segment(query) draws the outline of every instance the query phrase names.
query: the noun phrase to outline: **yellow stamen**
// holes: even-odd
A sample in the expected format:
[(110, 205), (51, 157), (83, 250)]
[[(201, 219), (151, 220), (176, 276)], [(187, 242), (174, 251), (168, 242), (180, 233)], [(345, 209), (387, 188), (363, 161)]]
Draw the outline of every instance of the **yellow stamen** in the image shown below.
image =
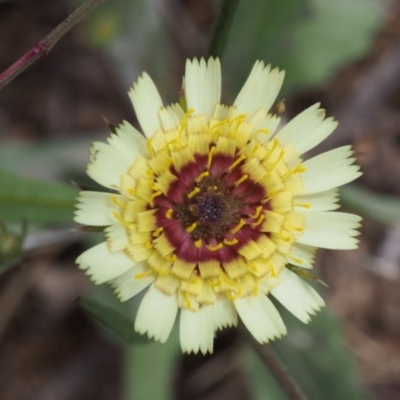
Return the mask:
[(296, 203), (295, 201), (294, 205), (300, 207), (306, 208), (307, 209), (311, 209), (311, 205), (308, 203)]
[(257, 221), (251, 224), (251, 227), (254, 228), (262, 223), (262, 222), (265, 218), (264, 214), (260, 216)]
[(267, 135), (269, 135), (270, 131), (269, 129), (258, 129), (255, 133), (256, 136), (258, 133), (263, 133)]
[(214, 146), (212, 146), (209, 152), (207, 164), (207, 168), (208, 170), (211, 166), (212, 160), (215, 150), (216, 147)]
[(184, 297), (186, 301), (188, 309), (191, 310), (193, 309), (192, 306), (190, 299), (189, 294), (190, 293), (186, 292), (184, 293)]
[(136, 194), (135, 190), (133, 188), (129, 188), (131, 189), (128, 189), (128, 192), (131, 196), (135, 196)]
[(291, 255), (289, 255), (289, 259), (290, 258), (299, 264), (303, 264), (303, 260), (302, 260)]
[(240, 282), (241, 281), (238, 281), (237, 286), (238, 287), (237, 292), (237, 296), (241, 297), (243, 293), (242, 286)]
[(195, 112), (195, 110), (194, 108), (190, 108), (185, 114), (181, 121), (179, 129), (179, 134), (181, 134), (186, 127), (189, 116)]
[(232, 300), (232, 302), (236, 300), (237, 298), (237, 296), (231, 292), (227, 292), (229, 293), (226, 293), (226, 295), (231, 302)]
[(221, 243), (220, 243), (215, 246), (210, 246), (210, 245), (206, 247), (210, 250), (213, 251), (221, 250), (219, 249), (223, 248), (223, 244)]
[(156, 185), (154, 179), (152, 182), (151, 180), (150, 186), (154, 191), (158, 191), (159, 189)]
[(176, 256), (175, 254), (171, 254), (173, 255), (168, 255), (164, 257), (169, 261), (175, 261), (177, 257)]
[(147, 241), (145, 244), (145, 246), (147, 249), (151, 249), (153, 246), (151, 241)]
[(146, 143), (146, 147), (150, 154), (153, 155), (155, 154), (154, 150), (152, 146), (152, 138), (149, 138)]
[(112, 195), (111, 198), (112, 204), (113, 202), (116, 206), (120, 207), (121, 205), (121, 203), (119, 201), (117, 196), (116, 195)]
[(228, 167), (227, 170), (228, 173), (232, 172), (233, 169), (241, 162), (246, 159), (246, 157), (243, 153), (239, 158)]
[(262, 203), (260, 204), (265, 204), (269, 202), (275, 193), (270, 192), (270, 195), (269, 196), (265, 198), (260, 201)]
[(249, 271), (256, 275), (257, 275), (258, 270), (257, 269), (253, 262), (248, 261), (247, 263)]
[(189, 233), (193, 232), (196, 228), (197, 227), (197, 223), (195, 222), (193, 223), (188, 227), (186, 229), (187, 232)]
[(188, 200), (189, 199), (193, 198), (196, 194), (200, 192), (200, 188), (196, 187), (187, 195)]
[(158, 228), (158, 229), (153, 232), (153, 236), (156, 237), (160, 236), (160, 235), (163, 231), (164, 229), (161, 227)]
[(196, 248), (200, 248), (202, 244), (202, 240), (200, 239), (198, 239), (198, 240), (194, 242)]
[(236, 124), (235, 130), (236, 129), (238, 129), (241, 123), (242, 124), (247, 117), (246, 114), (241, 114), (236, 117), (230, 120), (228, 120), (232, 126), (235, 122)]
[(173, 217), (173, 209), (168, 209), (165, 215), (167, 217), (165, 218), (172, 219)]
[(227, 275), (228, 274), (222, 273), (221, 276), (224, 281), (229, 285), (233, 287), (237, 286), (236, 285), (235, 281), (231, 280)]
[(158, 191), (154, 193), (153, 193), (150, 198), (150, 202), (149, 202), (152, 207), (154, 206), (154, 199), (159, 196), (162, 195), (162, 191)]
[(254, 219), (257, 218), (258, 218), (258, 217), (263, 209), (263, 207), (262, 206), (258, 206), (256, 209), (256, 210), (255, 214), (250, 214), (249, 216)]
[(298, 165), (290, 171), (294, 174), (304, 172), (307, 170), (306, 167), (305, 167), (301, 164)]
[(195, 182), (199, 183), (200, 182), (206, 177), (209, 176), (209, 172), (207, 171), (206, 171), (202, 173), (195, 179)]
[(232, 233), (235, 233), (239, 231), (246, 223), (245, 220), (241, 219), (237, 225), (229, 231)]
[(137, 274), (133, 277), (137, 280), (142, 279), (152, 274), (152, 271), (150, 270), (147, 271), (143, 273)]
[(126, 227), (130, 227), (131, 224), (124, 220), (121, 216), (117, 211), (113, 211), (112, 214), (118, 221), (120, 224)]
[(244, 175), (233, 184), (236, 186), (238, 186), (246, 180), (248, 179), (248, 175), (246, 174)]
[(224, 238), (223, 243), (227, 245), (234, 245), (238, 243), (239, 241), (235, 238), (231, 240), (225, 239)]
[(254, 297), (258, 296), (259, 290), (260, 279), (257, 279), (256, 282), (255, 286), (253, 290), (253, 293)]

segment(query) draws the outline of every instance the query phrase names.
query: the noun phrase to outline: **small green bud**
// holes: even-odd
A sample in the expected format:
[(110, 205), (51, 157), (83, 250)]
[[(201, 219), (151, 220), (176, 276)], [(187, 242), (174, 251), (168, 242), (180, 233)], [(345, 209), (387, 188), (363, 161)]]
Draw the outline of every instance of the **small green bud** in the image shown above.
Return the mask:
[(4, 232), (0, 234), (0, 259), (12, 259), (17, 257), (20, 255), (22, 242), (20, 237), (8, 232)]
[(25, 237), (26, 231), (26, 224), (27, 223), (23, 222), (21, 228), (21, 233), (17, 234), (8, 230), (4, 223), (0, 222), (0, 266), (3, 267), (11, 263), (20, 257), (22, 252), (22, 247), (23, 241)]

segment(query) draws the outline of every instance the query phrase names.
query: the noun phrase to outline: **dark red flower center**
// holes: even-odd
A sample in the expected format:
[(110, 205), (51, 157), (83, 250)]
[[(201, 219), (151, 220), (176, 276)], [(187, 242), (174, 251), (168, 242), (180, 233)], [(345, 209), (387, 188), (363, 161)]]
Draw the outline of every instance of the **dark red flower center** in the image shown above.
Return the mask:
[(155, 199), (156, 206), (160, 207), (157, 212), (158, 225), (162, 227), (170, 242), (176, 249), (176, 256), (188, 261), (218, 259), (222, 261), (228, 261), (234, 258), (237, 251), (251, 240), (256, 241), (259, 236), (265, 234), (257, 230), (263, 210), (268, 209), (268, 204), (263, 201), (266, 195), (265, 188), (252, 180), (242, 168), (242, 162), (237, 163), (238, 155), (231, 157), (215, 155), (210, 167), (206, 166), (207, 159), (199, 155), (195, 164), (189, 164), (180, 170), (179, 174), (172, 170), (170, 171), (180, 177), (172, 184), (167, 196), (162, 195)]

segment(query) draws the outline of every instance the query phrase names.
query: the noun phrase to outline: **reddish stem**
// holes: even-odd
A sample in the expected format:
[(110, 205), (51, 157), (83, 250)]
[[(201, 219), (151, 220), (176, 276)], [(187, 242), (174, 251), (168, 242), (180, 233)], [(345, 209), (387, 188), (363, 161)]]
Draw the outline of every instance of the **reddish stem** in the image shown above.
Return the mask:
[(38, 59), (49, 52), (52, 47), (56, 44), (58, 40), (96, 7), (107, 0), (89, 0), (76, 10), (37, 44), (14, 63), (2, 73), (0, 75), (0, 90), (3, 88)]

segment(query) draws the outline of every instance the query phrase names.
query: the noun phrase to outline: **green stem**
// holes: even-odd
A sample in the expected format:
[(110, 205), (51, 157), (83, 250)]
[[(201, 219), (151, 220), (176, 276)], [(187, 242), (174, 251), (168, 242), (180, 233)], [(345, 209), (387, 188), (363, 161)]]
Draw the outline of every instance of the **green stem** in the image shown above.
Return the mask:
[(256, 341), (252, 336), (242, 324), (239, 329), (242, 335), (250, 344), (253, 348), (255, 352), (261, 359), (275, 379), (289, 400), (307, 400), (307, 398), (301, 390), (299, 386), (289, 374), (287, 370), (268, 347), (267, 345), (262, 345)]
[(240, 2), (240, 0), (223, 0), (221, 8), (213, 33), (209, 46), (209, 56), (217, 57), (221, 58), (225, 50), (227, 45), (230, 32), (236, 12)]
[(78, 8), (59, 25), (54, 29), (44, 38), (0, 75), (0, 91), (14, 79), (36, 61), (44, 55), (48, 53), (51, 49), (58, 41), (64, 35), (95, 8), (107, 0), (89, 0)]

